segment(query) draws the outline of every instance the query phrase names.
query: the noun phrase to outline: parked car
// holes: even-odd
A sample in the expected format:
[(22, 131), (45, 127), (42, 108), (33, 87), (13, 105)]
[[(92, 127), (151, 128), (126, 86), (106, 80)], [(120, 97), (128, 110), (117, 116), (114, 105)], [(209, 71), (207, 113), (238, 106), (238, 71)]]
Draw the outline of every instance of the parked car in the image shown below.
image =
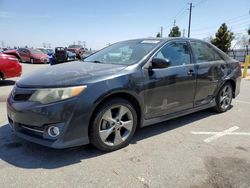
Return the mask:
[(21, 59), (21, 62), (30, 62), (31, 64), (36, 63), (45, 63), (45, 64), (49, 62), (48, 55), (40, 50), (39, 49), (25, 48), (19, 48), (18, 51), (20, 55)]
[(15, 56), (2, 53), (0, 53), (0, 79), (2, 80), (13, 77), (17, 77), (21, 76), (22, 71), (22, 67), (20, 63), (19, 62), (18, 58), (15, 57)]
[(77, 59), (76, 58), (76, 54), (72, 52), (67, 50), (67, 48), (61, 47), (56, 47), (55, 49), (54, 60), (55, 62), (53, 64), (65, 62), (73, 60)]
[(52, 62), (54, 57), (54, 53), (53, 49), (47, 48), (36, 48), (42, 51), (44, 53), (48, 55), (48, 58), (50, 65), (51, 63)]
[(85, 51), (81, 57), (81, 59), (84, 59), (93, 54), (95, 52), (91, 51), (87, 50), (88, 51)]
[(208, 108), (213, 108), (219, 113), (225, 112), (231, 108), (231, 101), (240, 93), (241, 71), (239, 62), (231, 58), (214, 46), (201, 40), (186, 38), (156, 38), (154, 39), (141, 39), (125, 41), (114, 44), (87, 57), (84, 62), (67, 63), (34, 72), (18, 81), (9, 96), (7, 103), (7, 112), (10, 126), (18, 136), (36, 143), (55, 148), (64, 148), (82, 145), (90, 143), (101, 150), (112, 151), (119, 149), (128, 145), (132, 138), (137, 127), (147, 126)]
[(78, 45), (69, 45), (69, 48), (68, 46), (67, 50), (72, 52), (75, 53), (77, 58), (80, 59), (81, 59), (81, 57), (84, 53), (84, 52), (87, 50), (82, 47), (84, 46)]
[(76, 54), (72, 52), (67, 50), (66, 52), (67, 54), (67, 61), (74, 60), (76, 59)]
[(2, 53), (14, 56), (20, 61), (18, 62), (21, 62), (21, 58), (17, 50), (13, 49), (15, 50), (7, 50), (2, 52)]
[(54, 59), (55, 63), (53, 64), (64, 62), (68, 61), (67, 60), (67, 52), (66, 48), (62, 47), (56, 47), (55, 50)]

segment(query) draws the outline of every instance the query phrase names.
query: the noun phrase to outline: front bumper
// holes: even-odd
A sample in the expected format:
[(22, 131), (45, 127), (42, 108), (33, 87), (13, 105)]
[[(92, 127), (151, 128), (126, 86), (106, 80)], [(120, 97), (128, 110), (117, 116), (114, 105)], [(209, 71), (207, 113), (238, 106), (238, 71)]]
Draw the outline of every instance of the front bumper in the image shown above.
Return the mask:
[[(46, 146), (54, 148), (65, 148), (77, 146), (87, 144), (89, 143), (88, 132), (88, 120), (86, 119), (87, 115), (83, 113), (79, 115), (82, 110), (79, 106), (78, 98), (74, 98), (67, 100), (49, 104), (45, 105), (38, 103), (31, 102), (25, 99), (24, 97), (22, 101), (20, 96), (16, 98), (11, 94), (7, 101), (7, 112), (9, 123), (12, 129), (16, 135), (22, 138), (35, 143)], [(60, 133), (58, 137), (53, 138), (48, 135), (48, 128), (51, 126), (55, 126), (60, 129)], [(18, 96), (22, 92), (26, 93), (33, 91), (29, 89), (25, 89), (15, 88)]]
[(48, 63), (49, 61), (49, 59), (47, 58), (35, 58), (34, 61), (34, 63)]

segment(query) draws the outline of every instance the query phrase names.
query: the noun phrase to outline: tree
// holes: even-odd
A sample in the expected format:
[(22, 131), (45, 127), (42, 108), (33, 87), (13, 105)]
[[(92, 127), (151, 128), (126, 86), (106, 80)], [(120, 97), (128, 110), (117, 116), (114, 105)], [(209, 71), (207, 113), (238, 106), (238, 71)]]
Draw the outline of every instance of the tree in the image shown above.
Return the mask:
[(212, 45), (213, 44), (223, 51), (226, 52), (228, 51), (231, 46), (232, 40), (234, 39), (234, 35), (230, 30), (229, 31), (227, 26), (226, 23), (223, 23), (220, 27), (215, 35), (215, 39), (214, 37), (211, 41)]
[(208, 36), (202, 39), (207, 42), (211, 42), (211, 41), (213, 37), (212, 36)]
[(156, 36), (158, 38), (162, 37), (161, 36), (161, 33), (159, 31)]
[(181, 36), (181, 32), (179, 31), (179, 27), (177, 26), (173, 26), (171, 30), (170, 31), (169, 35), (167, 36), (172, 37), (180, 37)]
[(234, 39), (235, 43), (233, 48), (236, 48), (234, 47), (239, 48), (244, 48), (248, 45), (249, 41), (248, 40), (248, 36), (245, 34), (236, 34), (234, 37)]
[[(250, 29), (249, 27), (248, 32), (247, 30), (249, 37), (250, 35)], [(250, 45), (250, 37), (248, 42), (249, 42)]]

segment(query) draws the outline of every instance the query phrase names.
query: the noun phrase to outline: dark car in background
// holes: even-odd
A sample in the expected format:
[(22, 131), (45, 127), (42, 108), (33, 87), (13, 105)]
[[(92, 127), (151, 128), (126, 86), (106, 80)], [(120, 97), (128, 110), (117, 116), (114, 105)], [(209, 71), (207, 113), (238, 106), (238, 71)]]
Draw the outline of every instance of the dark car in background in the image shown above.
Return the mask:
[(20, 56), (21, 60), (21, 62), (28, 62), (32, 64), (37, 63), (45, 63), (45, 64), (49, 62), (48, 55), (42, 51), (38, 49), (28, 48), (20, 48), (17, 50)]
[(82, 45), (69, 45), (69, 48), (68, 46), (67, 50), (72, 52), (75, 53), (77, 58), (80, 59), (81, 59), (81, 57), (84, 53), (86, 50)]
[(19, 60), (16, 56), (2, 53), (0, 53), (0, 80), (9, 79), (7, 78), (17, 77), (21, 76), (22, 72), (22, 67), (20, 63), (19, 64)]
[(54, 58), (54, 62), (53, 64), (61, 63), (71, 61), (76, 59), (76, 54), (72, 52), (67, 50), (67, 48), (63, 47), (56, 47), (55, 50)]
[(82, 61), (54, 66), (29, 74), (18, 81), (12, 91), (7, 101), (7, 109), (8, 119), (11, 127), (18, 136), (36, 143), (55, 148), (64, 148), (82, 145), (90, 143), (101, 150), (112, 151), (122, 148), (129, 144), (137, 127), (147, 126), (208, 108), (213, 108), (218, 112), (225, 112), (231, 108), (231, 101), (240, 93), (241, 71), (239, 62), (229, 57), (217, 48), (210, 44), (200, 40), (183, 38), (157, 38), (153, 39), (140, 39), (121, 42), (112, 45), (91, 55)]

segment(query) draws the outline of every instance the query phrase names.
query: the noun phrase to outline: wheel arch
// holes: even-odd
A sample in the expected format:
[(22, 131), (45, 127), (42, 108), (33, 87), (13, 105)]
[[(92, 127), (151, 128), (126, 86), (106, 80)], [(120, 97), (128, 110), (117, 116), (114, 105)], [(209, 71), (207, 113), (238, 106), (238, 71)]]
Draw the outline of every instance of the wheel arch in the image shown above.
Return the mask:
[(216, 93), (217, 95), (218, 93), (221, 89), (226, 83), (230, 83), (232, 85), (233, 89), (233, 98), (235, 98), (236, 85), (236, 81), (235, 80), (231, 78), (227, 78), (227, 80), (226, 78), (222, 84), (221, 84)]
[[(138, 98), (132, 94), (128, 92), (124, 91), (117, 91), (110, 94), (106, 95), (96, 102), (96, 105), (90, 117), (89, 126), (90, 126), (94, 119), (96, 113), (99, 107), (105, 103), (106, 102), (112, 99), (116, 98), (120, 98), (126, 100), (132, 104), (136, 111), (137, 115), (137, 127), (140, 127), (142, 122), (142, 105)], [(89, 128), (88, 130), (90, 130)]]
[(4, 80), (4, 75), (1, 71), (0, 74), (0, 79)]

